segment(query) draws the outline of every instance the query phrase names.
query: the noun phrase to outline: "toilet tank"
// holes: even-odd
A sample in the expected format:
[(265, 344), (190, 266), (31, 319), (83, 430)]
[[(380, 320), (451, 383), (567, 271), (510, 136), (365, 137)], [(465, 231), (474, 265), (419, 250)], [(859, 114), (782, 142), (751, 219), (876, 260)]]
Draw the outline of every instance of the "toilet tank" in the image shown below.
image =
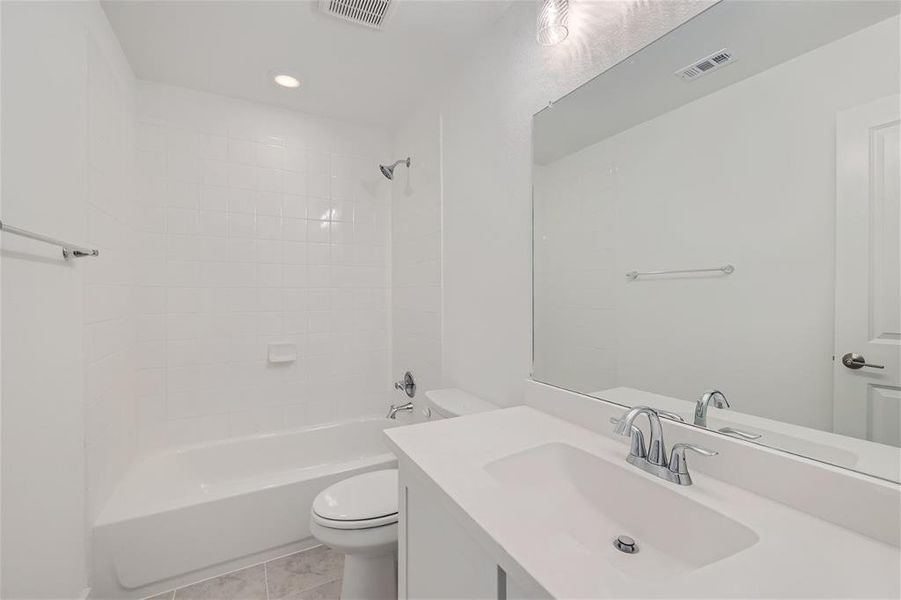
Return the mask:
[(427, 418), (435, 419), (440, 418), (449, 418), (497, 409), (496, 405), (457, 388), (442, 389), (427, 391), (425, 395), (427, 400)]

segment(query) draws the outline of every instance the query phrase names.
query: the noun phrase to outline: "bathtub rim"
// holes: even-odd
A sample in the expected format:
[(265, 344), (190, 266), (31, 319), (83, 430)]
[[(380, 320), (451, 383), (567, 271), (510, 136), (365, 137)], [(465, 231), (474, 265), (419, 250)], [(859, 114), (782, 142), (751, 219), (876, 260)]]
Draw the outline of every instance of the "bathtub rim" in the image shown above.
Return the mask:
[[(164, 460), (168, 457), (176, 458), (189, 452), (236, 444), (289, 436), (337, 428), (349, 425), (387, 421), (384, 417), (369, 416), (274, 431), (257, 433), (167, 447), (143, 455), (131, 464), (125, 474), (118, 482), (91, 525), (94, 529), (111, 525), (218, 500), (251, 494), (260, 489), (288, 485), (294, 482), (315, 478), (325, 472), (350, 469), (353, 465), (366, 464), (378, 464), (397, 457), (386, 447), (377, 453), (299, 467), (275, 472), (283, 474), (294, 473), (307, 476), (281, 478), (278, 482), (228, 493), (213, 494), (201, 499), (191, 494), (179, 495), (160, 503), (147, 503), (137, 509), (124, 509), (117, 504), (117, 496), (135, 470), (153, 460)], [(389, 421), (380, 430), (396, 427), (402, 424)]]

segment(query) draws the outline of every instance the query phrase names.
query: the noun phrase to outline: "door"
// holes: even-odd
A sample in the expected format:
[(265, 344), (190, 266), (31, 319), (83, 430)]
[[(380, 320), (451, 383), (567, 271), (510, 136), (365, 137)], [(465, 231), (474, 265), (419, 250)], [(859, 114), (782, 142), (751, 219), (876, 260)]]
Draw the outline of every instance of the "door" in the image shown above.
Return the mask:
[[(901, 445), (901, 293), (901, 264), (899, 196), (900, 161), (899, 152), (899, 98), (897, 94), (844, 111), (837, 116), (836, 155), (836, 284), (834, 382), (834, 428), (836, 432), (895, 446)], [(842, 361), (847, 354), (860, 355)]]

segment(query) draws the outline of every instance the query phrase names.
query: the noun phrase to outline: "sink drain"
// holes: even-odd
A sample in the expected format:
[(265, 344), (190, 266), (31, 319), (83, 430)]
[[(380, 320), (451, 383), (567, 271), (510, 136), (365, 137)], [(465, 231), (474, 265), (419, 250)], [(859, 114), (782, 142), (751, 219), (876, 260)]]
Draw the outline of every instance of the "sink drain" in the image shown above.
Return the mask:
[(622, 552), (630, 554), (638, 552), (638, 547), (634, 539), (625, 535), (620, 535), (613, 542), (614, 547)]

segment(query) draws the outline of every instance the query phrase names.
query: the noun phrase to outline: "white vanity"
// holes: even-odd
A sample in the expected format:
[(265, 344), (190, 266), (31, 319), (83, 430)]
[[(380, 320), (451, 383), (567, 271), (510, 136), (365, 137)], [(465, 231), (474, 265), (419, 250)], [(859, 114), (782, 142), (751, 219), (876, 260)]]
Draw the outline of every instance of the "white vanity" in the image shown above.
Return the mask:
[[(898, 510), (901, 500), (897, 486), (681, 425), (664, 423), (666, 445), (689, 440), (719, 451), (719, 456), (689, 459), (694, 485), (682, 486), (660, 479), (627, 463), (628, 439), (613, 436), (609, 418), (623, 411), (606, 403), (529, 381), (529, 405), (386, 431), (389, 443), (400, 457), (399, 586), (401, 598), (614, 598), (686, 597), (690, 598), (897, 597), (901, 594), (901, 554), (898, 547)], [(833, 484), (817, 493), (772, 489), (748, 489), (758, 478), (779, 481), (798, 473)], [(844, 520), (839, 505), (870, 507), (861, 521)], [(618, 536), (633, 538), (638, 552), (626, 553), (613, 546)], [(560, 416), (597, 426), (582, 428)], [(734, 478), (712, 476), (709, 472), (734, 473)], [(751, 473), (766, 463), (770, 474)], [(540, 410), (553, 404), (557, 417)]]

